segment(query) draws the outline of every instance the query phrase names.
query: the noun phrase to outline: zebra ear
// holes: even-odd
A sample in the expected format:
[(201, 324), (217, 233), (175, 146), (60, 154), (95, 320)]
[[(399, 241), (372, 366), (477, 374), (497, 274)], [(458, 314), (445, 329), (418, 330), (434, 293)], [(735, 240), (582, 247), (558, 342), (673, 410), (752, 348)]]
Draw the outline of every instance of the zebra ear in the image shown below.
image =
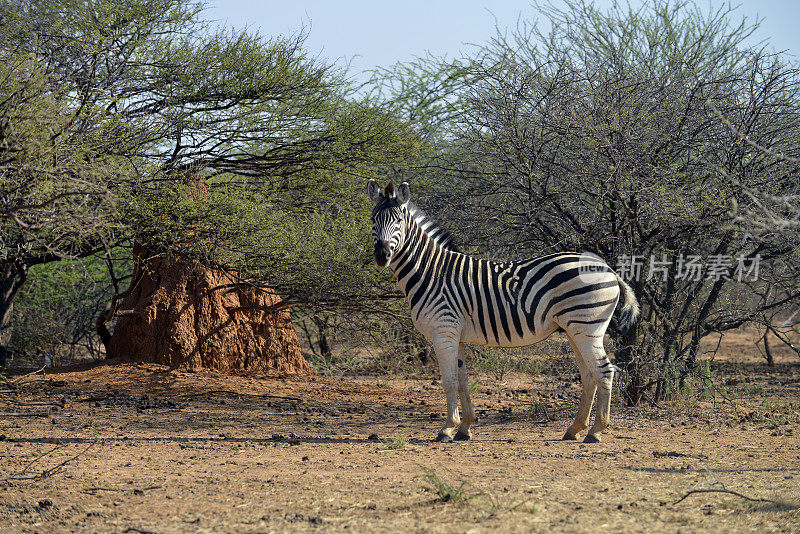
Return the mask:
[(375, 179), (370, 179), (368, 182), (366, 191), (368, 196), (373, 203), (377, 203), (380, 199), (382, 195), (378, 184)]
[(409, 184), (406, 182), (404, 182), (398, 187), (396, 196), (398, 200), (401, 204), (406, 204), (410, 199), (411, 194)]

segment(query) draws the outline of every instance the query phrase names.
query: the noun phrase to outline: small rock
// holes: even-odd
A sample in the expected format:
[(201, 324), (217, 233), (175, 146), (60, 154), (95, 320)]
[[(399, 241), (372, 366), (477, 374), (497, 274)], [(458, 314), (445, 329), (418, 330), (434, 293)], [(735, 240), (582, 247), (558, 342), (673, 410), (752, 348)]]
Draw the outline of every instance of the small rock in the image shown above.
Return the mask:
[(374, 434), (370, 434), (367, 439), (371, 441), (379, 441), (379, 437), (378, 435), (373, 433)]

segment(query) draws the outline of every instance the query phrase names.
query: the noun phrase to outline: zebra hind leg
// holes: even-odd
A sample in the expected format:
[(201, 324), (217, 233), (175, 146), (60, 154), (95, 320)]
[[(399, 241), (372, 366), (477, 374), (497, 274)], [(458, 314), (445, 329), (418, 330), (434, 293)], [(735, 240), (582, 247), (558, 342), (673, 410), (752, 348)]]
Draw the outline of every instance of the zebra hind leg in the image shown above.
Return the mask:
[(577, 345), (570, 336), (570, 342), (575, 353), (575, 357), (580, 371), (581, 381), (583, 390), (575, 419), (573, 423), (567, 430), (562, 439), (565, 440), (577, 440), (577, 434), (588, 427), (592, 407), (597, 387), (590, 371)]
[(455, 436), (454, 440), (458, 441), (471, 439), (472, 435), (470, 427), (476, 420), (474, 408), (471, 400), (468, 381), (465, 348), (464, 344), (459, 344), (458, 357), (458, 394), (461, 405), (462, 412), (462, 419)]
[[(611, 391), (613, 382), (614, 368), (607, 356), (602, 341), (602, 332), (598, 332), (590, 336), (578, 336), (574, 343), (584, 363), (582, 370), (582, 379), (584, 383), (584, 389), (587, 381), (592, 383), (592, 391), (596, 390), (597, 398), (594, 423), (583, 442), (590, 443), (596, 443), (601, 441), (599, 434), (609, 426), (610, 416)], [(588, 425), (590, 405), (586, 407), (585, 421)], [(584, 377), (583, 368), (585, 368), (588, 376)]]
[(609, 426), (610, 420), (610, 413), (611, 393), (613, 384), (614, 368), (607, 356), (603, 347), (600, 343), (599, 346), (594, 346), (593, 358), (596, 363), (594, 370), (594, 377), (597, 384), (597, 399), (594, 423), (584, 441), (591, 443), (600, 441), (599, 434)]

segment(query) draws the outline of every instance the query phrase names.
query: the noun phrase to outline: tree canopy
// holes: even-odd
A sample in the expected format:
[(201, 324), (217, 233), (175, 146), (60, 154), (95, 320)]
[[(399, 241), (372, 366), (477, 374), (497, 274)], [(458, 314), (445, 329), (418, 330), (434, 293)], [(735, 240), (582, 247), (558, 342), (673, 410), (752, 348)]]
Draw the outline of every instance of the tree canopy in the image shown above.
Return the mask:
[[(367, 178), (412, 180), (421, 205), (446, 222), (467, 250), (481, 256), (528, 257), (558, 250), (587, 250), (600, 255), (630, 280), (645, 309), (638, 337), (618, 338), (617, 362), (627, 371), (629, 401), (668, 395), (675, 378), (695, 371), (702, 337), (752, 323), (778, 333), (797, 326), (798, 285), (797, 218), (800, 107), (797, 66), (784, 55), (746, 44), (757, 23), (738, 18), (732, 7), (705, 10), (685, 1), (653, 0), (636, 9), (618, 4), (605, 11), (584, 0), (534, 5), (550, 24), (546, 33), (526, 21), (455, 62), (429, 57), (379, 69), (364, 87), (354, 88), (343, 72), (304, 51), (304, 34), (272, 37), (215, 26), (204, 19), (202, 5), (182, 0), (8, 2), (0, 5), (0, 296), (0, 329), (8, 326), (14, 300), (32, 267), (66, 259), (88, 258), (75, 272), (96, 273), (101, 262), (109, 275), (82, 304), (118, 296), (136, 269), (133, 246), (150, 254), (186, 254), (233, 273), (243, 283), (274, 287), (289, 305), (354, 313), (396, 310), (398, 292), (369, 263), (368, 205), (361, 192)], [(44, 266), (36, 276), (60, 279)], [(315, 314), (314, 324), (327, 325), (327, 318)]]
[[(596, 252), (631, 282), (645, 307), (639, 339), (619, 340), (623, 346), (636, 346), (638, 355), (618, 351), (617, 360), (634, 377), (628, 397), (635, 403), (654, 384), (658, 398), (668, 395), (672, 377), (694, 371), (702, 337), (748, 324), (792, 329), (798, 322), (784, 311), (800, 303), (796, 241), (792, 232), (757, 232), (736, 222), (734, 213), (754, 213), (764, 206), (758, 199), (797, 199), (800, 113), (798, 69), (784, 56), (746, 45), (757, 24), (737, 17), (732, 7), (706, 11), (688, 2), (652, 1), (637, 9), (619, 4), (603, 11), (587, 1), (575, 0), (564, 5), (535, 4), (550, 26), (546, 34), (524, 21), (511, 34), (501, 34), (461, 64), (454, 92), (441, 97), (450, 107), (428, 105), (429, 116), (445, 118), (434, 156), (417, 172), (433, 186), (431, 205), (457, 229), (459, 237), (476, 253), (499, 257), (530, 257), (553, 251), (575, 250)], [(389, 95), (401, 105), (418, 101), (417, 77), (387, 86)], [(443, 80), (452, 80), (453, 63), (441, 61), (427, 94), (436, 94)], [(687, 277), (687, 262), (695, 262), (696, 272)], [(436, 72), (436, 60), (428, 60), (425, 70)], [(791, 222), (791, 204), (782, 208)]]
[(216, 28), (204, 20), (201, 4), (179, 0), (140, 0), (85, 2), (59, 0), (44, 2), (9, 1), (0, 6), (0, 190), (0, 255), (3, 325), (7, 326), (12, 304), (30, 266), (63, 259), (100, 255), (113, 267), (133, 243), (143, 244), (153, 253), (197, 255), (210, 263), (239, 273), (243, 281), (274, 286), (292, 303), (363, 303), (376, 286), (363, 283), (366, 273), (353, 257), (365, 258), (362, 181), (419, 150), (412, 131), (402, 121), (354, 96), (342, 72), (308, 55), (303, 48), (304, 34), (267, 38), (252, 32)]

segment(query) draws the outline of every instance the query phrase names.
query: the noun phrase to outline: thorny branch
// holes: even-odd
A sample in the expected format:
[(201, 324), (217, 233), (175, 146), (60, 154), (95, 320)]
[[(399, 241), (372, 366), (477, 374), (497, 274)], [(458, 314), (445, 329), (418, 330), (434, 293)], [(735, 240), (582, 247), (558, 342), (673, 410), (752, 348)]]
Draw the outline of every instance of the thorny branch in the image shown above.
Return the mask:
[(0, 482), (5, 483), (14, 480), (30, 480), (43, 479), (53, 475), (70, 462), (76, 459), (84, 454), (97, 443), (97, 440), (93, 440), (82, 450), (72, 456), (52, 467), (46, 469), (36, 474), (25, 475), (28, 471), (35, 463), (62, 448), (64, 444), (59, 443), (56, 447), (38, 456), (31, 461), (19, 472), (3, 479), (0, 479)]
[(742, 494), (736, 491), (724, 489), (697, 489), (689, 491), (682, 497), (673, 503), (673, 505), (680, 503), (688, 497), (694, 494), (709, 493), (722, 493), (734, 495), (752, 502), (764, 502), (778, 504), (782, 504), (778, 501), (761, 498), (753, 498)]

